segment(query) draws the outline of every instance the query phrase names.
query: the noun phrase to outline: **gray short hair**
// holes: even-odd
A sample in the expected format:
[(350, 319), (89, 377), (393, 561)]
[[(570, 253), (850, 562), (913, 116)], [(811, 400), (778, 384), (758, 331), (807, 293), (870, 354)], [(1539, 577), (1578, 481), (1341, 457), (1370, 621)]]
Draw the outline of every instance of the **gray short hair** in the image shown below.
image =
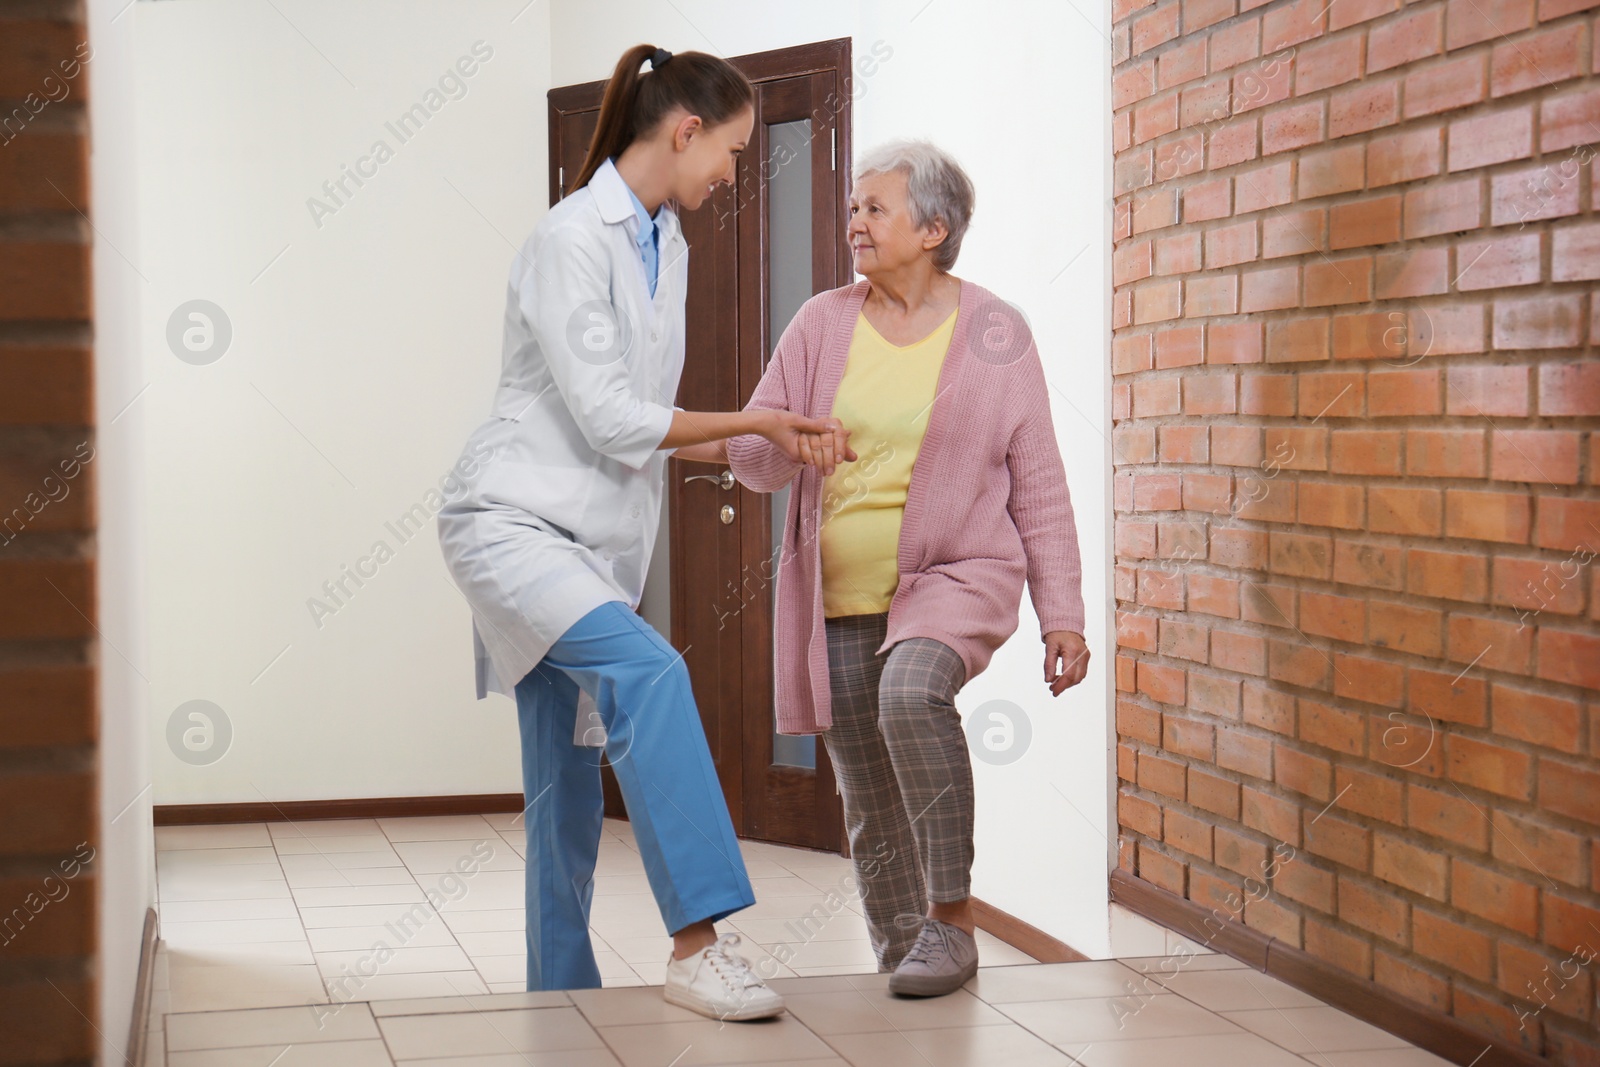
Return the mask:
[(938, 219), (943, 221), (948, 231), (947, 237), (930, 252), (935, 266), (942, 272), (949, 272), (955, 264), (974, 209), (975, 191), (972, 181), (952, 156), (928, 141), (895, 140), (876, 147), (864, 155), (854, 167), (854, 181), (873, 174), (899, 172), (905, 174), (913, 223), (920, 228)]

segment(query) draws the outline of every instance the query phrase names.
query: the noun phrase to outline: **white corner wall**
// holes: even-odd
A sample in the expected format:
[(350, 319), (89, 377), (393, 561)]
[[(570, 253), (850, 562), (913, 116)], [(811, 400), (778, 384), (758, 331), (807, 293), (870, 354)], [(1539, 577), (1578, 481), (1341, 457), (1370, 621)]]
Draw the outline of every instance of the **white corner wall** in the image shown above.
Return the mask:
[(148, 713), (148, 636), (143, 558), (147, 547), (142, 506), (146, 485), (143, 411), (126, 407), (143, 385), (138, 338), (143, 284), (137, 267), (142, 255), (138, 209), (137, 142), (140, 120), (134, 92), (136, 45), (133, 19), (115, 19), (123, 0), (88, 0), (86, 15), (91, 56), (84, 69), (92, 87), (89, 97), (91, 203), (84, 208), (94, 224), (92, 279), (94, 314), (96, 550), (99, 730), (97, 752), (99, 774), (94, 866), (97, 878), (98, 1064), (121, 1063), (130, 1028), (146, 911), (154, 899), (154, 863), (149, 756), (144, 726)]

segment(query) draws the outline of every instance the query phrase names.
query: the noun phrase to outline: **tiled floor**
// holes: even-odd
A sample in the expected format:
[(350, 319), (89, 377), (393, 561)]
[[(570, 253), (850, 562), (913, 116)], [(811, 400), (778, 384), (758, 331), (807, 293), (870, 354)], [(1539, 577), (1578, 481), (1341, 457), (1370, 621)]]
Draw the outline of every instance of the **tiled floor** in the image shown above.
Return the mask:
[(1159, 1063), (1180, 1055), (1187, 1067), (1268, 1067), (1313, 1063), (1329, 1067), (1418, 1067), (1446, 1062), (1217, 954), (1044, 965), (980, 931), (983, 970), (965, 991), (925, 1002), (890, 997), (873, 961), (844, 859), (747, 841), (742, 847), (759, 902), (723, 926), (743, 936), (745, 954), (788, 1000), (789, 1014), (767, 1022), (723, 1025), (664, 1004), (658, 988), (670, 948), (626, 823), (607, 821), (596, 880), (592, 929), (605, 990), (523, 993), (522, 836), (514, 815), (159, 828), (157, 866), (161, 933), (146, 1064), (176, 1067), (566, 1067), (766, 1063), (857, 1065), (1081, 1064), (1098, 1067)]

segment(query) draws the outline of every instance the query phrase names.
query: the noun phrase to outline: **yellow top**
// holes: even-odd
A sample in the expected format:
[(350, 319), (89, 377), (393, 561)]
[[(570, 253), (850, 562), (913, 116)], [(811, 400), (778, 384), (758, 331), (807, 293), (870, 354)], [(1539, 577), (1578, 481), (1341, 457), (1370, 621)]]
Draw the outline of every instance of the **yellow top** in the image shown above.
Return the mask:
[(820, 544), (824, 616), (885, 613), (898, 585), (898, 542), (911, 473), (927, 427), (941, 369), (953, 334), (957, 312), (953, 311), (930, 335), (906, 347), (889, 343), (861, 313), (853, 333), (846, 366), (830, 413), (852, 432), (849, 443), (859, 459), (840, 465), (823, 481)]

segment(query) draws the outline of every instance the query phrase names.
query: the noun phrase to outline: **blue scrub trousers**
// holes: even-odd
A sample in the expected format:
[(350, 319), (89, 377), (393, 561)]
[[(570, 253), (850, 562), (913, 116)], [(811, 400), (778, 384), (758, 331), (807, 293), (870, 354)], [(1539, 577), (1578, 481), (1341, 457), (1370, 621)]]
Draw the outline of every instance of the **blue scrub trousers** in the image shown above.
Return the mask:
[(621, 602), (610, 601), (591, 611), (571, 627), (515, 688), (520, 727), (525, 799), (528, 990), (599, 988), (601, 982), (588, 931), (594, 872), (604, 819), (599, 750), (573, 744), (579, 687), (592, 696), (606, 730), (605, 754), (616, 774), (649, 881), (668, 933), (705, 919), (717, 920), (754, 903), (754, 897), (711, 757), (683, 659), (659, 633)]

